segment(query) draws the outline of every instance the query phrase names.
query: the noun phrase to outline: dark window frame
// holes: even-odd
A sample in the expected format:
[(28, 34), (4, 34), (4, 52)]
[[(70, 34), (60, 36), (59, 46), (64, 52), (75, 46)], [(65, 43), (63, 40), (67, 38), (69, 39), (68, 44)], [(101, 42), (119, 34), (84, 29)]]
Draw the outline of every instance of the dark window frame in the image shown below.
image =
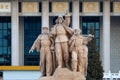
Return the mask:
[[(99, 43), (98, 41), (99, 44), (96, 44), (96, 46), (98, 49), (98, 51), (100, 51), (100, 17), (82, 17), (82, 34), (89, 35), (87, 34), (91, 34), (87, 32), (91, 30), (89, 29), (88, 28), (88, 23), (93, 23), (94, 24), (94, 28), (95, 36), (94, 34), (96, 41), (99, 40)], [(86, 24), (87, 29), (83, 29), (83, 23), (87, 23)], [(96, 23), (99, 23), (99, 29), (96, 29)], [(99, 37), (96, 37), (96, 31), (99, 31)]]
[(103, 12), (103, 8), (104, 6), (102, 1), (98, 4), (100, 4), (100, 12)]
[(110, 12), (113, 12), (113, 1), (111, 1), (110, 4)]
[(79, 4), (79, 12), (83, 12), (83, 2), (79, 2), (80, 6)]
[[(11, 65), (11, 17), (0, 17), (0, 23), (1, 24), (0, 26), (1, 28), (0, 31), (2, 31), (2, 33), (0, 34), (2, 37), (0, 37), (0, 40), (2, 40), (2, 42), (1, 42), (2, 44), (0, 44), (0, 49), (3, 51), (0, 51), (0, 59), (2, 60), (3, 59), (3, 61), (0, 62), (0, 65), (6, 65), (6, 66), (10, 66)], [(5, 27), (7, 27), (5, 28)], [(7, 42), (7, 43), (6, 42)], [(6, 43), (6, 44), (5, 44)]]
[(18, 4), (18, 8), (20, 13), (22, 12), (22, 2), (19, 2)]
[(49, 12), (52, 12), (52, 2), (49, 2)]
[(39, 11), (41, 14), (42, 10), (42, 2), (39, 2)]
[(72, 14), (73, 8), (72, 10), (73, 3), (71, 2), (69, 2), (69, 12), (71, 12)]
[(39, 33), (40, 35), (42, 30), (41, 29), (41, 24), (42, 20), (41, 22), (42, 17), (41, 16), (39, 17), (24, 17), (24, 65), (27, 66), (33, 66), (31, 65), (36, 66), (40, 65), (39, 64), (40, 58), (40, 53), (35, 50), (34, 51), (34, 52), (30, 54), (28, 53), (34, 42), (39, 35)]

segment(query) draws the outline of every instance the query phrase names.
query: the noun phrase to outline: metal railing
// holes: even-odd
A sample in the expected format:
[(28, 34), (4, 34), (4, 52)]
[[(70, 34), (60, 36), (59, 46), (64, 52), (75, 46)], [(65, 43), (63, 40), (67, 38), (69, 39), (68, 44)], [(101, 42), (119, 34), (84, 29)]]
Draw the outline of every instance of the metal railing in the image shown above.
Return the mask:
[(111, 73), (111, 71), (108, 72), (110, 73), (104, 73), (103, 80), (120, 80), (120, 71), (117, 73)]

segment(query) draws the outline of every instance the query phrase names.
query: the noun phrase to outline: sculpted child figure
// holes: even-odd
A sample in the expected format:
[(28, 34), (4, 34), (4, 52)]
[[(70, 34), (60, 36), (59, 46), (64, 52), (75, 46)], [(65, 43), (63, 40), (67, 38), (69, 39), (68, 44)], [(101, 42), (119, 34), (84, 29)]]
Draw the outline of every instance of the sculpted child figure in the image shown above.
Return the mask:
[(41, 52), (40, 57), (40, 62), (41, 68), (42, 76), (50, 76), (52, 73), (52, 62), (51, 47), (52, 41), (49, 37), (48, 31), (48, 27), (44, 27), (42, 28), (43, 32), (43, 33), (38, 36), (38, 38), (37, 38), (29, 51), (29, 53), (33, 52), (34, 49), (37, 49), (38, 52)]

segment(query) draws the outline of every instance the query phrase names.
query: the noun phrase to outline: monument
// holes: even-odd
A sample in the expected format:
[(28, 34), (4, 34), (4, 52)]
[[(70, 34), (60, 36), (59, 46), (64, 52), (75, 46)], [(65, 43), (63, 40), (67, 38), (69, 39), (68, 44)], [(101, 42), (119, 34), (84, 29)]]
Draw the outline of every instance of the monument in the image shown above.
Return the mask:
[(82, 35), (81, 33), (81, 29), (77, 28), (79, 29), (71, 30), (73, 29), (69, 27), (70, 21), (70, 16), (68, 12), (66, 12), (65, 15), (65, 20), (62, 16), (58, 16), (55, 26), (51, 29), (50, 33), (48, 33), (48, 28), (46, 27), (42, 27), (43, 33), (39, 35), (37, 39), (35, 41), (29, 52), (30, 54), (35, 48), (39, 53), (40, 51), (40, 63), (42, 76), (41, 76), (40, 80), (86, 80), (87, 72), (87, 66), (88, 60), (87, 56), (88, 54), (88, 49), (87, 45), (89, 41), (91, 41), (94, 36), (90, 34), (87, 36)]

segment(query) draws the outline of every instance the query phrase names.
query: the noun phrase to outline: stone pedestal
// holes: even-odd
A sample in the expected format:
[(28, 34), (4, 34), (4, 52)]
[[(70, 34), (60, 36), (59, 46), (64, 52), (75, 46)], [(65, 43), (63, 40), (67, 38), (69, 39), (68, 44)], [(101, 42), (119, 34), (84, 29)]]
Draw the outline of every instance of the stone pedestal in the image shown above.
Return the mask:
[(54, 76), (48, 77), (41, 77), (40, 80), (86, 80), (84, 76), (79, 72), (73, 72), (70, 70), (66, 68), (57, 68), (54, 74), (52, 75)]
[(41, 77), (40, 80), (53, 80), (53, 78), (51, 77)]

